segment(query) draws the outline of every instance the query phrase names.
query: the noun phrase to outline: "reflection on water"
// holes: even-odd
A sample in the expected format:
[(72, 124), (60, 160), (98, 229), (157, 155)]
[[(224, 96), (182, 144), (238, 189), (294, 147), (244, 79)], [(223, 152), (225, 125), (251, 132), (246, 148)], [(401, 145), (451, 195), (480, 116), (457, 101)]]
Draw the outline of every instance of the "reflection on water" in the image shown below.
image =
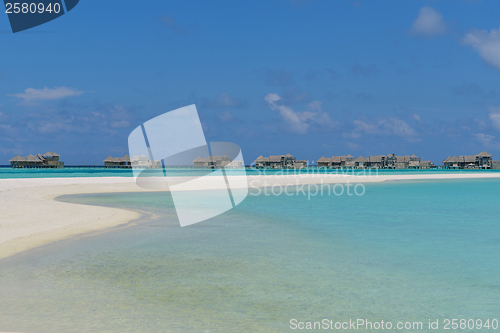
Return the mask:
[(145, 219), (136, 226), (124, 227), (46, 246), (0, 262), (0, 331), (59, 332), (288, 332), (292, 318), (302, 321), (319, 321), (326, 318), (336, 321), (363, 318), (375, 321), (427, 321), (431, 319), (458, 318), (497, 318), (500, 293), (498, 255), (500, 247), (500, 230), (498, 200), (498, 180), (474, 181), (446, 181), (367, 184), (365, 196), (316, 196), (307, 201), (307, 196), (249, 196), (241, 205), (223, 215), (189, 227), (179, 228), (168, 193), (112, 194), (88, 195), (62, 199), (82, 203), (108, 205), (142, 210), (160, 216), (154, 220)]

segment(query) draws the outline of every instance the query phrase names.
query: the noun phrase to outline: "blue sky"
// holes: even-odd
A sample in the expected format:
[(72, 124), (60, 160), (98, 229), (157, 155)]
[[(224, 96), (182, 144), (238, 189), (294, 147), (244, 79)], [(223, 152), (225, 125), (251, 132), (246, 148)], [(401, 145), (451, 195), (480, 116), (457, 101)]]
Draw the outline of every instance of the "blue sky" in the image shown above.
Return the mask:
[(56, 151), (67, 164), (100, 164), (108, 156), (122, 156), (128, 153), (127, 138), (133, 129), (153, 117), (182, 106), (196, 103), (208, 141), (228, 141), (240, 145), (247, 164), (260, 155), (291, 153), (299, 159), (316, 160), (322, 156), (343, 155), (414, 154), (439, 164), (449, 155), (475, 154), (485, 150), (500, 159), (500, 3), (493, 1), (203, 1), (107, 1), (85, 0), (66, 15), (28, 31), (12, 34), (6, 13), (0, 20), (2, 47), (0, 67), (0, 164), (6, 164), (14, 156)]

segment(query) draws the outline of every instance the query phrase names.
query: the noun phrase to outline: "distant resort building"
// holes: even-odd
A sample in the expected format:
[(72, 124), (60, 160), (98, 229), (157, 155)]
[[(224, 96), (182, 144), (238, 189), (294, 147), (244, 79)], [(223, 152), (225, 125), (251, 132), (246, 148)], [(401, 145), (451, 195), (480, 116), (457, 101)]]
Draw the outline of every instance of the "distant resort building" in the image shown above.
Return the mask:
[(206, 168), (218, 168), (222, 167), (229, 168), (241, 168), (243, 165), (243, 161), (239, 160), (234, 161), (229, 157), (225, 154), (222, 156), (218, 155), (214, 156), (202, 157), (198, 156), (193, 162), (195, 167)]
[(60, 155), (56, 153), (52, 152), (46, 152), (48, 153), (33, 155), (31, 154), (25, 157), (19, 155), (9, 160), (11, 167), (16, 168), (64, 168), (64, 162), (59, 161)]
[(434, 165), (429, 161), (421, 161), (421, 159), (415, 155), (409, 156), (395, 156), (394, 154), (384, 155), (372, 155), (367, 158), (360, 156), (357, 159), (350, 155), (334, 156), (330, 158), (326, 158), (323, 156), (317, 161), (318, 167), (331, 168), (376, 168), (399, 169), (430, 169)]
[(131, 166), (131, 161), (130, 156), (126, 155), (123, 157), (119, 158), (115, 158), (110, 156), (106, 158), (103, 162), (106, 167), (115, 167), (130, 168)]
[(271, 155), (268, 157), (263, 157), (261, 154), (254, 162), (256, 168), (270, 168), (277, 169), (288, 168), (299, 169), (307, 167), (307, 160), (298, 160), (290, 154), (285, 155)]
[(500, 169), (500, 161), (492, 161), (492, 155), (487, 152), (483, 151), (476, 155), (465, 155), (456, 157), (456, 156), (446, 158), (443, 162), (445, 168), (466, 169)]
[(152, 160), (147, 156), (144, 154), (141, 155), (134, 155), (130, 160), (132, 169), (133, 168), (147, 168), (145, 169), (152, 168), (161, 168), (161, 161), (153, 160)]
[[(430, 161), (423, 161), (416, 154), (398, 156), (394, 154), (382, 155), (371, 155), (367, 157), (360, 156), (356, 158), (350, 155), (332, 156), (327, 158), (323, 156), (317, 160), (317, 167), (322, 168), (373, 169), (429, 169), (437, 167)], [(500, 169), (500, 161), (492, 160), (492, 155), (484, 151), (474, 155), (450, 156), (443, 161), (443, 165), (436, 168), (454, 169)], [(19, 155), (9, 160), (11, 168), (64, 168), (65, 164), (60, 159), (60, 155), (53, 152), (48, 152), (44, 154), (30, 155), (23, 157)], [(103, 160), (105, 166), (94, 166), (82, 165), (65, 167), (84, 168), (88, 167), (121, 168), (162, 168), (162, 162), (150, 159), (146, 154), (141, 155), (135, 155), (131, 158), (127, 155), (120, 157), (114, 157), (110, 156)], [(259, 156), (254, 162), (255, 168), (278, 169), (300, 169), (307, 168), (308, 164), (307, 160), (298, 160), (290, 154), (284, 155), (271, 155), (267, 157)], [(222, 167), (227, 168), (244, 168), (243, 161), (239, 160), (232, 160), (228, 155), (202, 157), (198, 155), (191, 166), (187, 165), (179, 166), (185, 168), (209, 168), (213, 169)]]
[(317, 162), (318, 163), (318, 167), (327, 167), (338, 168), (350, 166), (350, 167), (354, 167), (355, 165), (355, 158), (351, 155), (350, 154), (346, 156), (345, 155), (339, 156), (333, 156), (330, 158), (321, 157)]

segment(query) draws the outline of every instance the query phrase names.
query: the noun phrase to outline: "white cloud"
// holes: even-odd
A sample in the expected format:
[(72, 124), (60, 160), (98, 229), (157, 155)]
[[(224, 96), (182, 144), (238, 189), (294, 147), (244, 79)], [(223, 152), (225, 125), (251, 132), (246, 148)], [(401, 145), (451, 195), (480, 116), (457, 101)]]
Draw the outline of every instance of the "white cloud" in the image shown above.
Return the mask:
[(112, 118), (118, 120), (129, 120), (133, 118), (133, 116), (129, 109), (122, 105), (113, 105), (108, 107), (108, 110)]
[(24, 93), (10, 94), (6, 94), (9, 96), (15, 97), (25, 100), (23, 101), (46, 100), (51, 100), (81, 95), (84, 92), (75, 90), (71, 88), (63, 87), (57, 87), (52, 89), (47, 87), (42, 88), (44, 89), (27, 88)]
[(490, 109), (491, 111), (489, 115), (489, 117), (491, 121), (493, 126), (498, 130), (500, 130), (500, 107), (495, 107), (497, 108), (492, 108)]
[(222, 122), (226, 122), (224, 123), (231, 122), (235, 122), (236, 120), (232, 114), (228, 111), (226, 110), (222, 113), (216, 113), (216, 115), (219, 119)]
[(495, 140), (496, 137), (492, 135), (481, 133), (473, 134), (473, 135), (476, 139), (478, 141), (485, 147), (491, 149), (500, 149), (500, 143), (496, 141)]
[(413, 35), (424, 37), (434, 37), (446, 33), (446, 24), (443, 19), (442, 15), (437, 11), (430, 7), (426, 6), (421, 8), (417, 17), (414, 21), (410, 30)]
[(484, 121), (476, 118), (475, 120), (474, 118), (474, 121), (476, 125), (479, 129), (483, 129), (487, 127), (487, 123)]
[(488, 146), (497, 145), (497, 143), (493, 141), (495, 138), (495, 136), (490, 135), (482, 133), (477, 133), (479, 134), (473, 134), (479, 142), (480, 141), (483, 145)]
[(268, 93), (264, 99), (272, 110), (277, 110), (290, 130), (291, 131), (298, 134), (306, 134), (313, 125), (328, 126), (334, 126), (336, 123), (332, 121), (327, 113), (322, 111), (321, 102), (317, 101), (311, 102), (308, 106), (308, 110), (303, 112), (293, 111), (290, 107), (283, 105), (276, 104), (281, 98), (277, 93)]
[(12, 136), (16, 134), (17, 134), (18, 131), (10, 125), (0, 125), (1, 133), (8, 136)]
[(356, 125), (358, 131), (361, 131), (367, 133), (372, 134), (378, 131), (378, 127), (372, 124), (369, 124), (363, 121), (359, 120), (356, 120), (352, 122)]
[(378, 122), (383, 131), (388, 134), (391, 134), (402, 137), (407, 138), (416, 136), (415, 130), (408, 125), (405, 121), (399, 119), (393, 118), (386, 118), (388, 119), (383, 119)]
[(202, 105), (207, 108), (214, 108), (235, 107), (240, 107), (244, 106), (245, 103), (244, 103), (240, 100), (238, 98), (234, 98), (232, 95), (227, 92), (223, 92), (219, 94), (218, 94), (214, 100), (206, 99), (202, 100)]
[(416, 114), (418, 113), (412, 113), (414, 114), (410, 115), (410, 118), (418, 122), (422, 122), (420, 115)]
[(349, 133), (344, 133), (343, 136), (347, 138), (357, 138), (361, 137), (361, 133), (370, 134), (382, 134), (401, 137), (409, 141), (417, 141), (417, 132), (412, 128), (404, 121), (400, 119), (394, 118), (381, 118), (376, 123), (372, 123), (362, 120), (354, 120), (355, 130)]
[(357, 150), (361, 147), (358, 144), (350, 142), (346, 142), (347, 146), (352, 149), (355, 150)]
[(462, 40), (463, 44), (468, 45), (474, 48), (480, 55), (486, 63), (499, 69), (500, 69), (500, 28), (496, 30), (492, 29), (489, 33), (485, 30), (472, 29), (468, 34), (466, 34)]
[(111, 126), (114, 128), (125, 128), (130, 126), (130, 122), (125, 120), (119, 120), (121, 121), (116, 121), (112, 122)]

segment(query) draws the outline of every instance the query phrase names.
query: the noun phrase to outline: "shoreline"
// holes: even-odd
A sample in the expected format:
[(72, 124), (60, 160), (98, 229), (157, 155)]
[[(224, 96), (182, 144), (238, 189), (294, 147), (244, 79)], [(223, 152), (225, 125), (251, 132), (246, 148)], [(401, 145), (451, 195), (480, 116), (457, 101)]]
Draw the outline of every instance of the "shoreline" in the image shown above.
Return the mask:
[[(150, 190), (137, 186), (133, 177), (86, 177), (72, 178), (30, 178), (0, 179), (0, 209), (3, 213), (0, 217), (0, 260), (37, 247), (75, 236), (108, 229), (131, 222), (142, 217), (141, 213), (125, 209), (69, 203), (55, 200), (58, 196), (81, 194), (151, 192)], [(257, 187), (311, 184), (361, 183), (408, 180), (486, 179), (491, 178), (500, 178), (500, 173), (482, 173), (480, 174), (429, 174), (360, 176), (348, 175), (289, 175), (247, 176), (249, 187)], [(181, 185), (182, 190), (198, 190), (188, 185)], [(209, 180), (203, 189), (218, 188), (212, 187)], [(168, 186), (164, 185), (158, 191), (169, 191)]]
[(60, 240), (90, 232), (108, 229), (141, 218), (141, 214), (129, 210), (67, 203), (55, 200), (58, 196), (75, 194), (96, 193), (128, 192), (136, 190), (133, 177), (130, 181), (124, 179), (94, 178), (70, 178), (4, 179), (0, 180), (0, 209), (3, 213), (0, 217), (0, 260), (25, 251)]

